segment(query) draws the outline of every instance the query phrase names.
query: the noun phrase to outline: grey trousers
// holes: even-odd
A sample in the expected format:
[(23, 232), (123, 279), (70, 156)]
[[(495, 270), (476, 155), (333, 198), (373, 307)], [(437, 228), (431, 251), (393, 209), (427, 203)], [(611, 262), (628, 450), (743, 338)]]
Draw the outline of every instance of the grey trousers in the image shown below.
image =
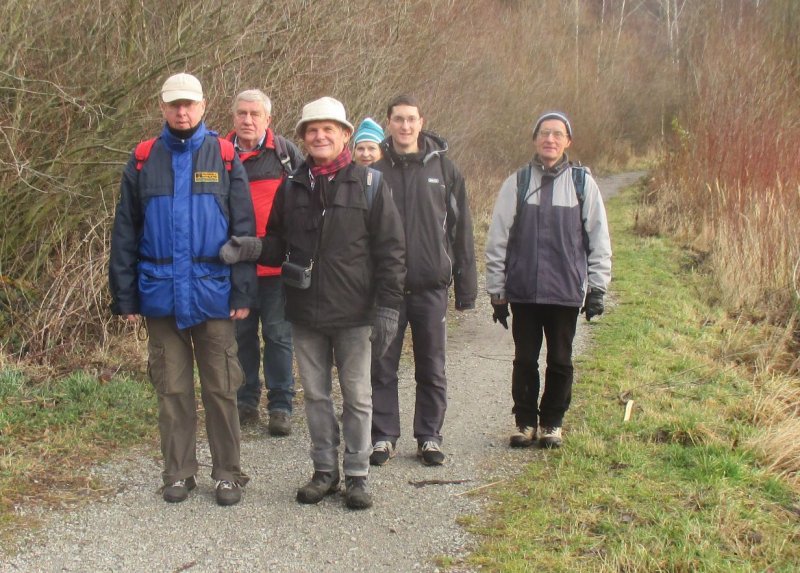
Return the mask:
[(338, 450), (340, 443), (340, 429), (336, 417), (332, 395), (332, 369), (335, 359), (343, 400), (342, 432), (344, 436), (345, 449), (343, 459), (343, 468), (345, 476), (367, 476), (369, 469), (369, 458), (372, 449), (370, 435), (372, 409), (370, 375), (371, 347), (370, 339), (371, 326), (319, 330), (292, 324), (295, 354), (303, 389), (307, 423), (312, 443), (310, 453), (315, 471), (338, 472)]
[(158, 396), (159, 429), (165, 468), (162, 477), (164, 483), (168, 484), (197, 474), (196, 441), (197, 411), (194, 382), (193, 366), (196, 359), (200, 377), (201, 397), (205, 412), (206, 428), (212, 460), (211, 478), (245, 484), (249, 479), (240, 469), (240, 432), (236, 396), (237, 390), (243, 381), (243, 373), (237, 357), (237, 348), (233, 321), (228, 319), (210, 320), (184, 330), (178, 329), (174, 317), (145, 319), (149, 333), (148, 350), (148, 373)]

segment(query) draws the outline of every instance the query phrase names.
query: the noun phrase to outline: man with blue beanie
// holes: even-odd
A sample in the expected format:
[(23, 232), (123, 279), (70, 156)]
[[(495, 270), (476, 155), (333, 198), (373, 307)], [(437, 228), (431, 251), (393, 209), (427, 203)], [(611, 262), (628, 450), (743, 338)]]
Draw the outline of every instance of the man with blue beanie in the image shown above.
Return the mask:
[(360, 124), (353, 138), (354, 152), (354, 162), (361, 165), (368, 166), (381, 159), (382, 155), (379, 145), (384, 138), (384, 132), (380, 125), (372, 119), (367, 116)]
[(132, 323), (144, 317), (148, 335), (148, 372), (158, 398), (158, 421), (164, 464), (162, 498), (170, 503), (183, 502), (196, 485), (195, 475), (200, 467), (196, 455), (197, 409), (193, 376), (195, 359), (198, 367), (217, 504), (226, 506), (238, 503), (248, 476), (240, 469), (240, 429), (237, 408), (237, 390), (244, 378), (237, 357), (234, 321), (246, 318), (257, 297), (256, 267), (251, 263), (224, 264), (218, 257), (219, 248), (233, 235), (255, 236), (255, 219), (246, 173), (231, 144), (207, 129), (202, 119), (206, 105), (199, 79), (183, 72), (167, 78), (161, 90), (160, 105), (165, 124), (159, 136), (139, 144), (124, 169), (112, 233), (109, 278), (113, 313)]

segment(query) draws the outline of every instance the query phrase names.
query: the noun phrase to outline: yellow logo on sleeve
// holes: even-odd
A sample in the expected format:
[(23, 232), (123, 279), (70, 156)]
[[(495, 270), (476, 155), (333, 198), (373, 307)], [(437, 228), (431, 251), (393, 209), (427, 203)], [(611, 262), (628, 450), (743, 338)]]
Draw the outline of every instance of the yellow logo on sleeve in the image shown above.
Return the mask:
[(219, 172), (195, 172), (194, 177), (194, 182), (199, 183), (219, 183)]

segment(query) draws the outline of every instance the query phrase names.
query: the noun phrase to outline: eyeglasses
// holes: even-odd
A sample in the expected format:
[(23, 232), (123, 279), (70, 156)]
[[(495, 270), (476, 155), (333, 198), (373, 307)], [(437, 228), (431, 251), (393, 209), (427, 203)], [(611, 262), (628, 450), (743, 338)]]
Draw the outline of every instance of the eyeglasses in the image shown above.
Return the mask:
[(401, 125), (407, 124), (413, 126), (417, 124), (420, 120), (420, 118), (415, 116), (404, 117), (402, 116), (390, 116), (390, 122), (396, 124)]
[(538, 132), (538, 136), (542, 139), (546, 139), (551, 136), (557, 141), (562, 141), (566, 138), (567, 134), (565, 132), (547, 129), (543, 129)]

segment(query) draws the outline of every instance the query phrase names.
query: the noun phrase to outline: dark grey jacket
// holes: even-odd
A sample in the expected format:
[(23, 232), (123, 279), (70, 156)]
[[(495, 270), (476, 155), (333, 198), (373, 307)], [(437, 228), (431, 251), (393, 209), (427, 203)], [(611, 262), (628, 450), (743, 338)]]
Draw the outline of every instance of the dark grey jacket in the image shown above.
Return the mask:
[(400, 219), (385, 182), (381, 184), (369, 205), (366, 190), (367, 168), (352, 163), (339, 171), (329, 185), (323, 217), (323, 204), (318, 191), (312, 190), (308, 165), (304, 162), (278, 189), (268, 223), (259, 264), (280, 267), (288, 251), (291, 261), (304, 266), (313, 258), (310, 289), (298, 289), (285, 284), (287, 320), (313, 328), (366, 326), (372, 324), (376, 306), (399, 308), (402, 298), (402, 287), (405, 276), (405, 243)]
[(395, 152), (390, 137), (382, 142), (383, 158), (372, 166), (382, 172), (392, 191), (392, 195), (403, 222), (407, 248), (405, 290), (411, 292), (433, 289), (446, 288), (454, 282), (456, 307), (460, 309), (473, 308), (477, 292), (477, 273), (474, 249), (472, 221), (463, 177), (446, 155), (448, 147), (444, 139), (430, 132), (422, 131), (419, 141), (420, 153), (401, 155)]

